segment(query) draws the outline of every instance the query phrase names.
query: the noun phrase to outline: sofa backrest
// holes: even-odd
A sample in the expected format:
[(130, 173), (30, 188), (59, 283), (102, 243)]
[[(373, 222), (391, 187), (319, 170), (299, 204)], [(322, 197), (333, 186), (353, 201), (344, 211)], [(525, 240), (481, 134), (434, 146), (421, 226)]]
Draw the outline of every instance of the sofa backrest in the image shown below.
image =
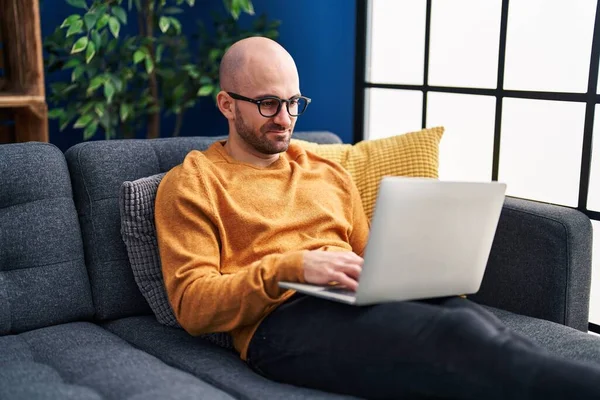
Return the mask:
[(94, 311), (88, 277), (85, 265), (80, 229), (74, 204), (68, 169), (62, 152), (51, 144), (31, 142), (27, 143), (0, 145), (0, 335), (16, 333), (51, 325), (83, 319), (92, 319)]
[[(75, 203), (79, 216), (84, 246), (86, 263), (88, 268), (97, 320), (104, 320), (143, 314), (150, 314), (151, 310), (136, 285), (120, 230), (120, 214), (118, 201), (121, 184), (125, 181), (130, 181), (168, 171), (180, 163), (191, 150), (204, 150), (216, 140), (225, 138), (221, 137), (187, 137), (144, 140), (121, 140), (88, 142), (75, 145), (65, 153), (72, 180)], [(293, 137), (322, 143), (340, 143), (340, 138), (329, 132), (311, 132), (309, 133), (296, 133)]]

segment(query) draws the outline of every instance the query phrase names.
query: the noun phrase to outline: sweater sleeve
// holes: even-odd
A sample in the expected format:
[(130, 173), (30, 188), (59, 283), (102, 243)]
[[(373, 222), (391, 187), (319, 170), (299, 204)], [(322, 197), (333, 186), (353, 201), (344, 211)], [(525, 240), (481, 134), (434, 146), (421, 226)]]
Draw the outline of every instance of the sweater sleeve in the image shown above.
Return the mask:
[(350, 183), (350, 190), (352, 198), (352, 229), (349, 242), (354, 252), (363, 258), (366, 247), (370, 229), (370, 223), (365, 213), (359, 191), (352, 180)]
[(283, 280), (303, 282), (303, 250), (267, 256), (260, 260), (231, 274), (220, 274), (220, 240), (215, 216), (212, 209), (210, 197), (198, 176), (183, 172), (179, 166), (166, 175), (159, 187), (155, 205), (155, 220), (163, 274), (168, 297), (178, 321), (183, 328), (192, 335), (214, 332), (227, 332), (254, 323), (280, 302), (287, 290), (278, 287), (278, 282)]

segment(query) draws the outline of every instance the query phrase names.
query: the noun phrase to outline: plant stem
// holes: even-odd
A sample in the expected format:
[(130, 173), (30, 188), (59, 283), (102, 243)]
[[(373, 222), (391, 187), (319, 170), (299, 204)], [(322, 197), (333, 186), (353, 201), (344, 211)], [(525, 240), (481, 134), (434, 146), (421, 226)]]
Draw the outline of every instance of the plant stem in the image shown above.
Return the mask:
[(149, 87), (152, 100), (151, 106), (156, 110), (149, 115), (148, 119), (147, 138), (158, 138), (160, 135), (160, 113), (158, 97), (158, 88), (155, 59), (153, 40), (154, 20), (154, 11), (151, 5), (152, 0), (145, 0), (145, 7), (146, 27), (145, 31), (146, 37), (149, 39), (147, 44), (150, 56), (153, 61), (154, 67), (152, 71), (149, 75)]
[(179, 136), (181, 130), (183, 119), (183, 111), (181, 112), (176, 114), (176, 120), (173, 136)]

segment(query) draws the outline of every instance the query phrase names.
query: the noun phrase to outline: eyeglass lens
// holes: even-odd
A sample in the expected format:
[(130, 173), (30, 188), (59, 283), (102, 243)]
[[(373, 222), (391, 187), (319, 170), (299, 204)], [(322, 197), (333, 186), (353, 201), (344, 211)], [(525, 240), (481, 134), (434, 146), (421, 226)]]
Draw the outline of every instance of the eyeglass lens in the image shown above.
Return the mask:
[[(264, 99), (260, 102), (259, 109), (261, 114), (266, 117), (271, 117), (275, 115), (279, 112), (282, 105), (282, 100), (276, 99), (275, 98), (271, 99)], [(300, 97), (291, 99), (286, 102), (287, 110), (291, 116), (297, 116), (303, 113), (307, 106), (308, 102), (306, 98)]]

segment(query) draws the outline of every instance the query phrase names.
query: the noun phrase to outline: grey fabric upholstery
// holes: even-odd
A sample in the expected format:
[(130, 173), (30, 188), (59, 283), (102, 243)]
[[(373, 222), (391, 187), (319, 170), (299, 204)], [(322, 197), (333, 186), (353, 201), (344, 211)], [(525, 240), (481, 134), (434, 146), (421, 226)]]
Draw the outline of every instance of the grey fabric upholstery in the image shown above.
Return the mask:
[(229, 395), (198, 379), (187, 373), (171, 367), (154, 357), (132, 346), (99, 326), (84, 321), (39, 329), (20, 334), (0, 337), (0, 399), (7, 399), (141, 399), (233, 399)]
[(54, 145), (38, 143), (7, 144), (0, 147), (0, 335), (21, 332), (53, 324), (93, 318), (93, 307), (88, 279), (84, 263), (82, 242), (67, 167), (62, 153)]
[[(75, 145), (65, 153), (71, 176), (76, 207), (78, 212), (84, 246), (86, 264), (88, 268), (96, 317), (101, 320), (151, 313), (151, 309), (137, 287), (129, 263), (125, 246), (120, 236), (120, 218), (118, 200), (121, 184), (125, 181), (130, 181), (164, 172), (181, 163), (188, 152), (195, 149), (204, 150), (216, 140), (223, 137), (182, 137), (148, 140), (121, 140), (88, 142)], [(298, 133), (293, 136), (301, 139), (324, 143), (332, 143), (341, 142), (338, 136), (328, 132), (312, 132), (310, 133)]]
[(553, 353), (562, 357), (580, 361), (590, 362), (597, 365), (600, 359), (600, 338), (594, 335), (582, 332), (573, 328), (557, 324), (553, 322), (512, 313), (508, 311), (490, 307), (484, 306), (503, 322), (506, 326), (514, 331), (522, 334), (541, 346)]
[(525, 315), (545, 319), (586, 331), (588, 327), (589, 298), (591, 278), (592, 229), (590, 219), (578, 211), (569, 208), (507, 197), (500, 219), (486, 271), (480, 292), (470, 298), (480, 303)]
[(323, 392), (270, 381), (255, 373), (242, 362), (236, 353), (218, 347), (201, 339), (189, 335), (182, 330), (164, 326), (158, 323), (155, 318), (148, 316), (131, 317), (105, 323), (103, 327), (123, 338), (138, 348), (159, 358), (168, 364), (190, 373), (237, 398), (262, 400), (263, 399), (352, 399), (353, 397), (332, 394)]

